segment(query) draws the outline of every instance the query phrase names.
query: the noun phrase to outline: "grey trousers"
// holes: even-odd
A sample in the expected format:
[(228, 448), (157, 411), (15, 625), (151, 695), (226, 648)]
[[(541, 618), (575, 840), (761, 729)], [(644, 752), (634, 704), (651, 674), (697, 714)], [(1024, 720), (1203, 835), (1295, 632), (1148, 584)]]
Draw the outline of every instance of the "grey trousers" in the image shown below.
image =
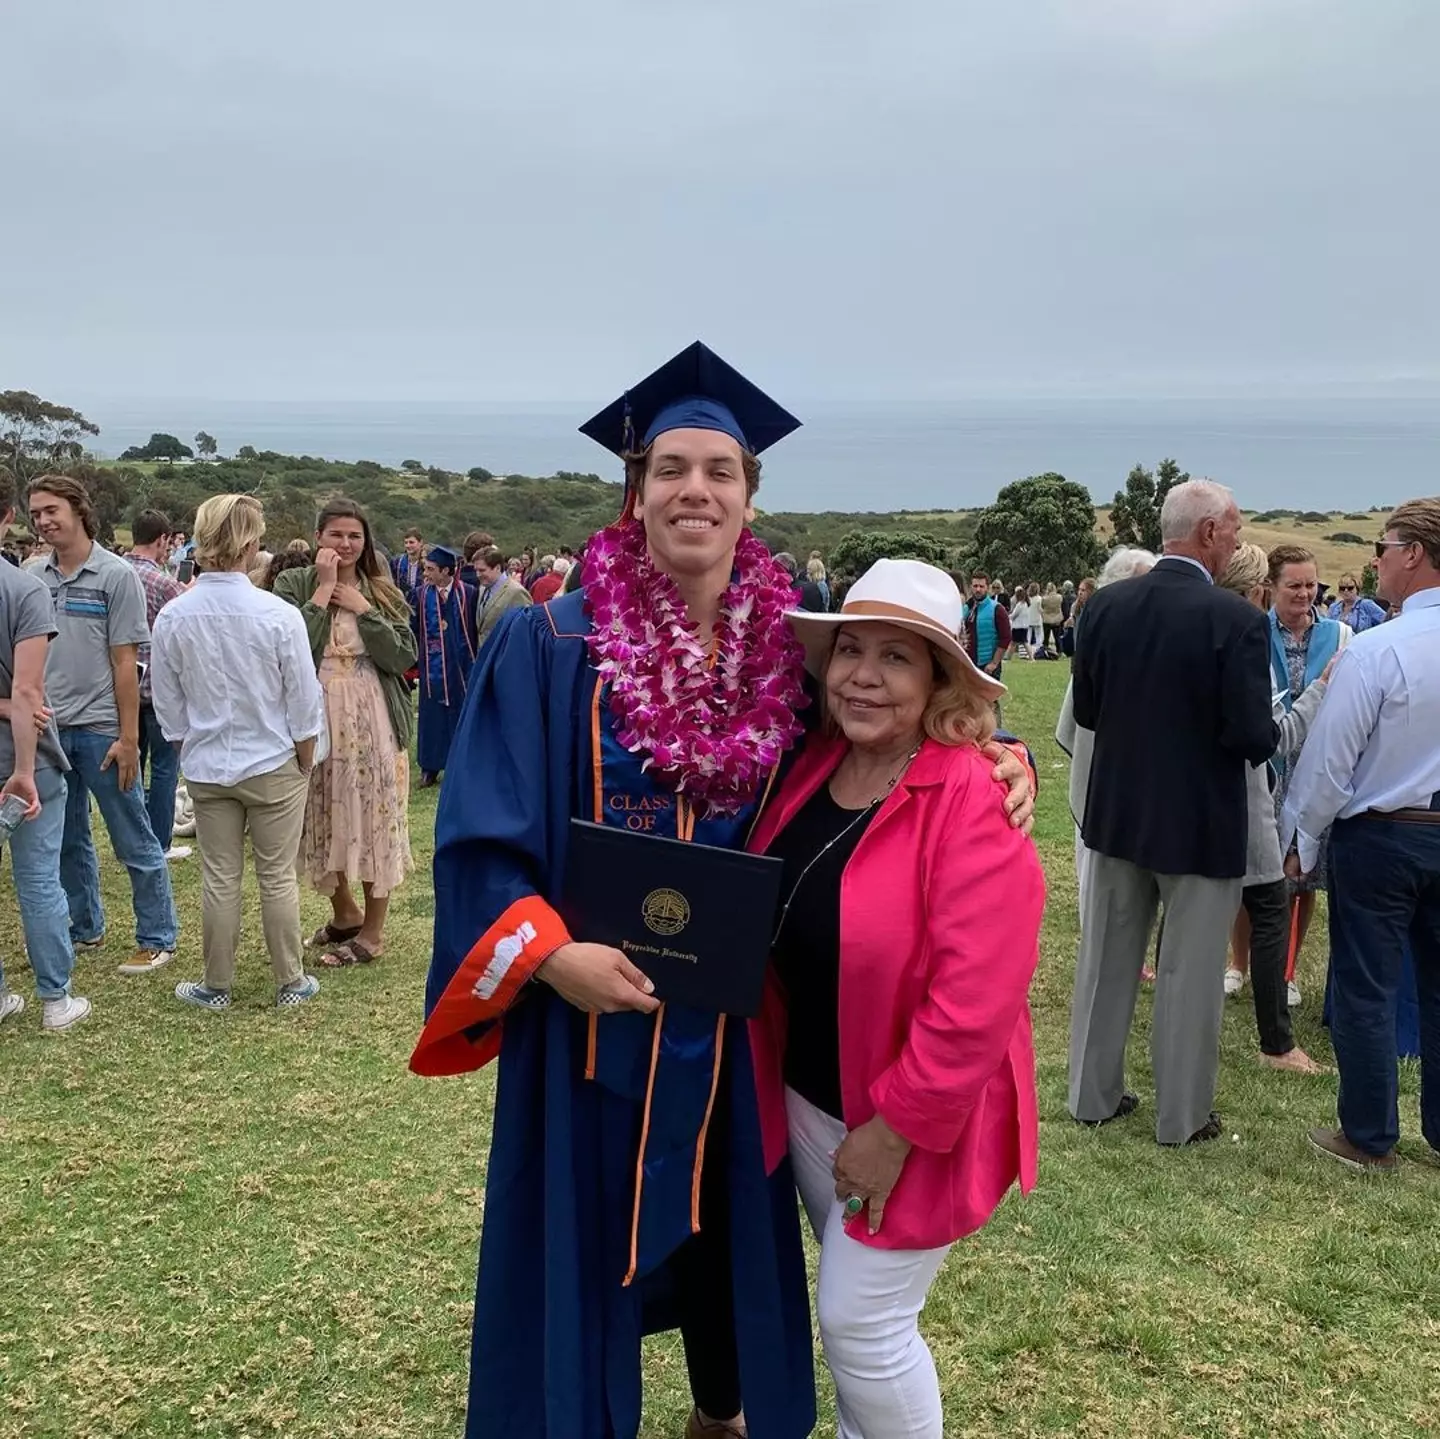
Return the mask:
[(1240, 903), (1243, 881), (1157, 874), (1101, 853), (1091, 853), (1088, 863), (1086, 902), (1072, 1008), (1069, 1050), (1069, 1111), (1076, 1119), (1095, 1122), (1112, 1116), (1123, 1097), (1125, 1052), (1150, 936), (1161, 902), (1166, 913), (1155, 988), (1151, 1050), (1156, 1096), (1156, 1139), (1161, 1144), (1182, 1143), (1207, 1123), (1214, 1101), (1224, 1000), (1223, 979), (1231, 925)]

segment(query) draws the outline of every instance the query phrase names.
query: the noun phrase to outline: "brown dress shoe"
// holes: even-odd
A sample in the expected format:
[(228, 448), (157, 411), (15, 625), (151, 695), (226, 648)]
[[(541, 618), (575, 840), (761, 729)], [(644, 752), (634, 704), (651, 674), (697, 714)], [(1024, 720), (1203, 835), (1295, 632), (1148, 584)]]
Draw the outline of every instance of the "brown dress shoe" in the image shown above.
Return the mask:
[(1371, 1155), (1352, 1144), (1340, 1128), (1313, 1128), (1308, 1133), (1308, 1141), (1314, 1149), (1354, 1170), (1362, 1172), (1391, 1172), (1398, 1167), (1398, 1158), (1393, 1150), (1382, 1156)]
[(698, 1410), (693, 1409), (686, 1426), (685, 1439), (748, 1439), (748, 1431), (745, 1426), (743, 1415), (731, 1421), (702, 1421)]

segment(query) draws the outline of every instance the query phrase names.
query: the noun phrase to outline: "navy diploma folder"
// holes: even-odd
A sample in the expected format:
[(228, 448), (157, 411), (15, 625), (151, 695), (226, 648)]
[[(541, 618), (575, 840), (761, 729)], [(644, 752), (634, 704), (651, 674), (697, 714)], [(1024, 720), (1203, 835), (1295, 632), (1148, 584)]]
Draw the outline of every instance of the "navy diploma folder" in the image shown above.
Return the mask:
[(742, 1017), (755, 1017), (760, 1008), (783, 870), (781, 860), (614, 828), (580, 820), (571, 820), (560, 912), (575, 940), (619, 948), (654, 983), (656, 996), (665, 1002)]

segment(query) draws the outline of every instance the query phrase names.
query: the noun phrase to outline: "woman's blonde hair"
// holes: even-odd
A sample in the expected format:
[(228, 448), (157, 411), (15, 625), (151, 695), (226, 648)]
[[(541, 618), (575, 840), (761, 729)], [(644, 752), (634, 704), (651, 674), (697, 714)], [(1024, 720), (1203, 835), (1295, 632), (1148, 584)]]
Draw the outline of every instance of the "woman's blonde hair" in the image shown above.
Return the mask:
[[(927, 640), (926, 647), (932, 662), (932, 689), (922, 715), (921, 726), (925, 736), (947, 746), (961, 746), (968, 743), (983, 744), (992, 737), (996, 724), (993, 706), (981, 696), (967, 667), (952, 656), (938, 649)], [(822, 671), (820, 691), (820, 710), (825, 733), (839, 733), (840, 726), (829, 709)], [(837, 625), (835, 636), (837, 640), (841, 627)]]
[(1235, 552), (1227, 568), (1217, 581), (1221, 587), (1247, 597), (1254, 589), (1268, 587), (1270, 563), (1266, 552), (1262, 546), (1254, 543), (1242, 543)]
[(811, 557), (807, 564), (807, 578), (813, 582), (820, 582), (826, 579), (826, 571), (823, 562), (817, 557)]
[(922, 718), (922, 727), (929, 737), (943, 744), (957, 746), (969, 743), (982, 744), (992, 738), (996, 725), (993, 705), (981, 696), (968, 669), (950, 654), (928, 645), (935, 668), (935, 681)]
[(263, 507), (254, 496), (243, 494), (224, 494), (206, 499), (196, 513), (193, 531), (195, 557), (201, 572), (234, 570), (252, 545), (257, 545), (263, 536), (265, 527)]

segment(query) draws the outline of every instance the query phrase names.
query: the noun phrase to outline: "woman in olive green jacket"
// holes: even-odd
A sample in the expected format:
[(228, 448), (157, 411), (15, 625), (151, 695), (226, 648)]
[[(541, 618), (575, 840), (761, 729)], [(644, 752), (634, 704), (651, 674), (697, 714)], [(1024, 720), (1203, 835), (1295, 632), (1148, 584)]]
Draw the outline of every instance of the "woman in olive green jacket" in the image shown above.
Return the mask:
[[(299, 608), (305, 620), (328, 712), (329, 753), (314, 769), (306, 812), (300, 860), (312, 885), (331, 899), (333, 918), (311, 937), (322, 966), (337, 967), (369, 962), (382, 954), (389, 895), (412, 867), (408, 827), (409, 750), (413, 713), (404, 677), (418, 656), (408, 604), (376, 553), (367, 518), (355, 502), (340, 497), (328, 503), (318, 518), (315, 565), (277, 574), (273, 592)], [(357, 879), (363, 888), (363, 909), (350, 888)]]

